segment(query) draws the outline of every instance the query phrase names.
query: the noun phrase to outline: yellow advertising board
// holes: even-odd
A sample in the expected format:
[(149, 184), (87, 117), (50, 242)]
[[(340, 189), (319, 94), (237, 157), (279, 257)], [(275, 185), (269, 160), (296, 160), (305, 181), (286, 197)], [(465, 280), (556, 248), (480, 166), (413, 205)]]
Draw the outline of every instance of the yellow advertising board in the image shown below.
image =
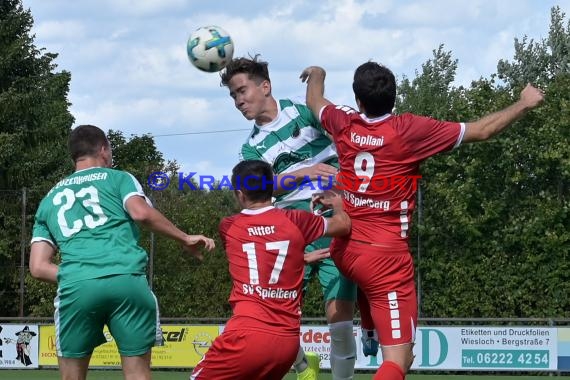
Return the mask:
[(151, 367), (195, 367), (209, 348), (214, 340), (219, 334), (219, 326), (197, 325), (192, 326), (186, 325), (166, 325), (162, 327), (164, 339), (164, 346), (158, 347), (153, 347)]
[(40, 325), (39, 328), (39, 355), (38, 362), (40, 366), (52, 366), (50, 365), (57, 366), (57, 360), (55, 340), (55, 327), (52, 325)]
[[(219, 334), (219, 326), (205, 325), (162, 325), (164, 341), (164, 346), (153, 348), (151, 367), (175, 367), (179, 368), (194, 367), (206, 352), (214, 340)], [(115, 343), (106, 326), (104, 332), (108, 342), (96, 348), (89, 363), (91, 367), (120, 367), (120, 357)], [(52, 324), (47, 326), (40, 326), (39, 362), (39, 366), (57, 366), (57, 359), (55, 341), (55, 328)]]

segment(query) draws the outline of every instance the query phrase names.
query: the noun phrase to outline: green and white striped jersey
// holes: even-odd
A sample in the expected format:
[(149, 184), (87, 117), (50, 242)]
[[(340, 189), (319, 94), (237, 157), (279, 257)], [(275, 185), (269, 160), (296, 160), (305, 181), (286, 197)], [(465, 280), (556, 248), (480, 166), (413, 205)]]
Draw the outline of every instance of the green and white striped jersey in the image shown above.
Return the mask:
[[(278, 102), (278, 115), (273, 121), (262, 126), (255, 125), (246, 142), (242, 145), (240, 153), (240, 160), (263, 160), (272, 165), (275, 174), (284, 174), (320, 163), (324, 163), (338, 167), (338, 160), (335, 146), (309, 108), (301, 101), (281, 98)], [(308, 209), (311, 195), (327, 184), (326, 179), (319, 179), (307, 184), (297, 186), (292, 190), (276, 197), (275, 206), (281, 208), (297, 208)]]

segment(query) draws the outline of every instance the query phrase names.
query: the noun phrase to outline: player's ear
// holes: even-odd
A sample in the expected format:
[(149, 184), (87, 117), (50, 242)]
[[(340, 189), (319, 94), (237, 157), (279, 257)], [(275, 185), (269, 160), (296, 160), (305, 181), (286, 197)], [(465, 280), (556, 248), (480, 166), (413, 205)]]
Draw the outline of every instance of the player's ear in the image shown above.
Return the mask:
[(264, 95), (264, 96), (268, 96), (271, 95), (271, 84), (268, 80), (264, 80), (261, 84)]
[(245, 197), (242, 191), (240, 190), (234, 190), (234, 195), (240, 206), (243, 207), (244, 203)]
[(106, 145), (102, 145), (100, 152), (100, 158), (101, 156), (104, 160), (107, 167), (112, 167), (113, 163), (112, 154), (112, 149), (110, 143)]

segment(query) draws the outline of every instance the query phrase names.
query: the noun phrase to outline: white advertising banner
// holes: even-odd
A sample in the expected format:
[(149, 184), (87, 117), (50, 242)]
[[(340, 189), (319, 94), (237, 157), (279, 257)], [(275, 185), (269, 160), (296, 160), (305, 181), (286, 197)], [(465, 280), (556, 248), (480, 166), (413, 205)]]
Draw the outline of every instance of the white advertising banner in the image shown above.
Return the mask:
[[(544, 371), (557, 369), (557, 329), (540, 327), (505, 327), (465, 326), (463, 327), (418, 327), (416, 331), (416, 343), (414, 348), (415, 360), (411, 369), (422, 370), (447, 370), (484, 371), (488, 370), (513, 371)], [(358, 332), (357, 348), (358, 347), (356, 368), (363, 369), (370, 369), (377, 368), (381, 362), (381, 357), (363, 357), (360, 342), (360, 332)]]
[(37, 325), (1, 324), (0, 325), (0, 368), (5, 368), (28, 369), (38, 368), (38, 349), (39, 341)]
[[(301, 326), (301, 334), (300, 336), (301, 344), (305, 352), (313, 352), (318, 354), (321, 359), (321, 368), (325, 368), (330, 369), (330, 333), (328, 327), (322, 326)], [(360, 355), (362, 355), (360, 345), (360, 328), (355, 326), (353, 329), (353, 333), (357, 343), (357, 350), (360, 350)]]

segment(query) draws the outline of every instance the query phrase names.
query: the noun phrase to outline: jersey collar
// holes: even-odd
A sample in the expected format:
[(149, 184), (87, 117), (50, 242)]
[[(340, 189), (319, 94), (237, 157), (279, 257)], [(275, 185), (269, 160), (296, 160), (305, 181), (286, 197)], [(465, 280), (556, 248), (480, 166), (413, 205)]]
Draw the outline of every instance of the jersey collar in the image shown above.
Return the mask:
[(369, 123), (373, 123), (385, 120), (392, 116), (392, 114), (388, 113), (378, 117), (372, 118), (368, 118), (365, 114), (361, 113), (360, 116), (361, 114), (362, 119)]
[(258, 209), (244, 209), (240, 212), (243, 214), (250, 215), (255, 215), (263, 213), (272, 209), (274, 209), (274, 206), (268, 206)]

